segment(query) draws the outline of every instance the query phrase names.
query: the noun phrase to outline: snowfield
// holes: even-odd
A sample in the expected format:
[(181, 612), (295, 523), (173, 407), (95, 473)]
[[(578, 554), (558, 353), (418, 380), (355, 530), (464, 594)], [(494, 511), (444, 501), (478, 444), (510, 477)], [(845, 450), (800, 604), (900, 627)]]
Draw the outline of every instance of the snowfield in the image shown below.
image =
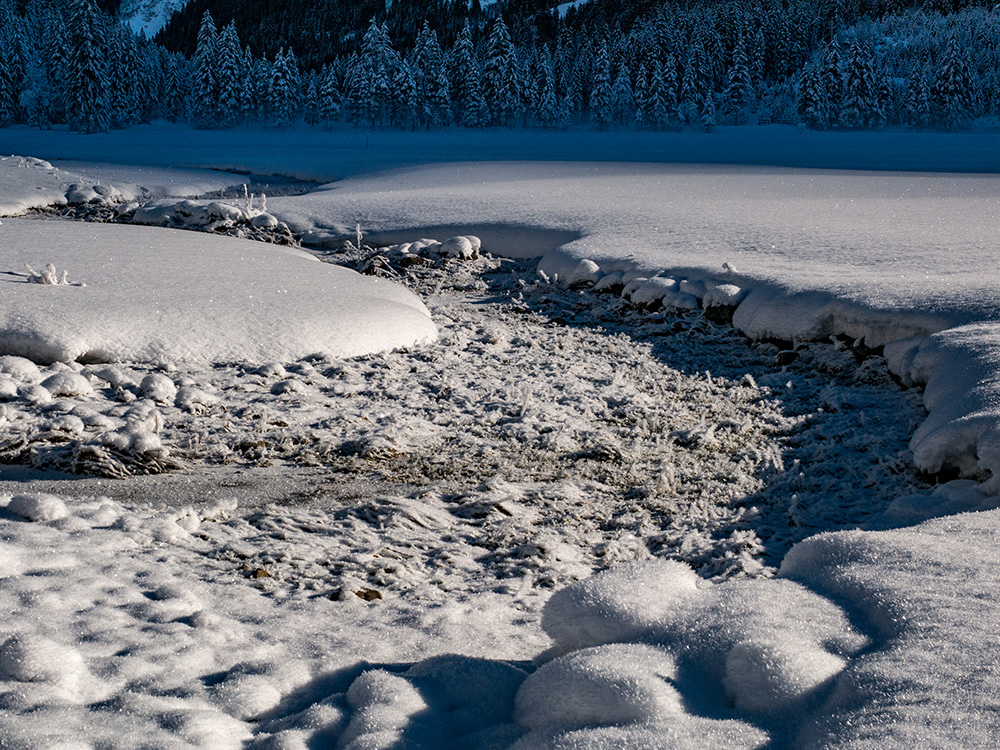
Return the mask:
[[(996, 706), (997, 577), (1000, 363), (992, 240), (1000, 187), (995, 176), (613, 163), (434, 164), (354, 177), (252, 206), (238, 186), (263, 180), (187, 170), (173, 178), (167, 163), (109, 167), (103, 139), (54, 135), (50, 152), (89, 160), (61, 166), (17, 155), (0, 161), (0, 204), (9, 215), (88, 196), (71, 215), (124, 224), (71, 223), (40, 213), (0, 223), (0, 606), (10, 613), (0, 630), (0, 746), (271, 748), (828, 748), (993, 747), (999, 734)], [(282, 222), (308, 239), (313, 252), (167, 226), (282, 239)], [(276, 153), (255, 152), (259, 172), (275, 173), (297, 142), (292, 133)], [(235, 146), (179, 163), (233, 167), (243, 156)], [(335, 151), (312, 153), (311, 177), (338, 176)], [(354, 155), (356, 173), (396, 157)], [(445, 158), (433, 135), (415, 161)], [(962, 141), (939, 162), (972, 163)], [(341, 248), (359, 224), (372, 246)]]

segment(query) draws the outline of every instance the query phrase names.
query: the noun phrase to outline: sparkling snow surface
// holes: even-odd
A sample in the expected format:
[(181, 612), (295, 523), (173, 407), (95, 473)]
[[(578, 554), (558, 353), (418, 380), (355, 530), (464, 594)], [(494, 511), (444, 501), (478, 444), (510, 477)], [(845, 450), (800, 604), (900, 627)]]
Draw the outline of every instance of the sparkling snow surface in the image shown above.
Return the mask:
[[(486, 251), (515, 256), (545, 254), (539, 269), (555, 285), (528, 275), (535, 264), (491, 258), (423, 260), (404, 271), (400, 253), (319, 253), (329, 260), (397, 275), (427, 303), (384, 280), (375, 287), (407, 315), (432, 315), (441, 336), (425, 346), (352, 358), (273, 348), (252, 357), (85, 357), (0, 356), (0, 460), (17, 462), (0, 476), (0, 607), (10, 613), (0, 631), (0, 739), (15, 747), (390, 748), (799, 748), (992, 747), (998, 734), (996, 547), (1000, 529), (994, 476), (1000, 476), (997, 341), (989, 237), (998, 191), (994, 178), (680, 167), (538, 164), (431, 167), (351, 180), (268, 206), (317, 241), (362, 227), (392, 239), (478, 234)], [(14, 320), (0, 341), (70, 339), (108, 313), (109, 302), (86, 307), (87, 292), (106, 292), (121, 259), (135, 259), (124, 292), (130, 318), (117, 327), (140, 353), (137, 321), (166, 309), (176, 283), (202, 316), (228, 315), (221, 338), (239, 338), (250, 286), (277, 283), (299, 302), (280, 308), (291, 339), (295, 321), (341, 320), (317, 301), (342, 271), (276, 247), (162, 229), (5, 220), (0, 224), (1, 308)], [(699, 307), (735, 311), (734, 324), (751, 335), (827, 341), (753, 345)], [(345, 327), (370, 344), (387, 316), (375, 312)], [(913, 463), (929, 470), (957, 469), (971, 478), (928, 487)], [(28, 205), (31, 184), (0, 183), (3, 205)], [(38, 165), (39, 183), (61, 202), (46, 165)], [(371, 305), (370, 291), (350, 274), (358, 305)], [(204, 325), (168, 342), (191, 348)], [(46, 319), (39, 293), (60, 296)], [(55, 323), (70, 299), (78, 319)], [(55, 468), (99, 475), (80, 480)], [(221, 152), (201, 163), (233, 162)]]
[[(0, 225), (4, 270), (0, 300), (0, 353), (27, 357), (36, 361), (137, 362), (167, 366), (236, 362), (260, 364), (273, 361), (289, 361), (314, 354), (346, 357), (433, 340), (437, 332), (425, 307), (413, 294), (391, 282), (368, 278), (321, 262), (301, 251), (178, 230), (14, 219)], [(68, 284), (34, 284), (21, 272), (29, 265), (36, 268), (52, 262), (60, 274), (66, 269)]]

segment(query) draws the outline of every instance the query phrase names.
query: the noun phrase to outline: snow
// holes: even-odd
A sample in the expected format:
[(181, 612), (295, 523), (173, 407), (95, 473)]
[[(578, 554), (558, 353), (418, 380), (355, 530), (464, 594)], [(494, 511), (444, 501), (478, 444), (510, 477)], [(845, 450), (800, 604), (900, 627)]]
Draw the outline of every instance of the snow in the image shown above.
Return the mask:
[[(318, 262), (302, 251), (163, 228), (4, 219), (0, 393), (1, 459), (36, 468), (5, 471), (0, 486), (0, 607), (11, 613), (0, 634), (0, 726), (6, 742), (32, 749), (83, 740), (95, 746), (596, 748), (629, 747), (991, 747), (997, 734), (996, 607), (998, 360), (991, 231), (1000, 187), (994, 176), (829, 172), (812, 169), (547, 162), (438, 165), (349, 178), (303, 195), (269, 199), (268, 213), (328, 247), (319, 256), (407, 281), (411, 289)], [(38, 163), (7, 170), (30, 172), (59, 204), (72, 182)], [(127, 195), (128, 169), (109, 181), (95, 169), (85, 181), (101, 199)], [(403, 244), (369, 251), (332, 249), (359, 224), (368, 237)], [(22, 211), (32, 195), (31, 178), (0, 183), (4, 202)], [(23, 266), (48, 264), (70, 284), (31, 284)], [(953, 470), (967, 478), (930, 487), (917, 471)], [(86, 469), (92, 478), (71, 478), (52, 469)], [(542, 256), (535, 279), (533, 263), (495, 258)]]
[[(233, 362), (260, 364), (294, 360), (310, 355), (351, 356), (433, 340), (437, 332), (425, 307), (412, 293), (389, 282), (369, 278), (323, 263), (300, 251), (189, 232), (110, 225), (89, 225), (84, 232), (70, 223), (6, 220), (0, 228), (6, 281), (0, 302), (0, 351), (40, 362), (138, 362), (163, 366)], [(83, 286), (41, 286), (25, 283), (19, 268), (52, 260)], [(65, 383), (52, 381), (55, 395), (66, 395)], [(157, 387), (142, 385), (143, 395), (158, 397)]]
[(175, 12), (181, 9), (187, 4), (188, 0), (122, 0), (119, 10), (120, 17), (126, 20), (135, 33), (142, 33), (148, 38), (153, 38), (167, 23)]
[(67, 161), (55, 166), (42, 159), (13, 155), (0, 157), (0, 216), (17, 216), (33, 208), (72, 203), (124, 203), (142, 196), (184, 197), (214, 192), (251, 182), (248, 177), (203, 169), (185, 169), (146, 167), (125, 167), (115, 164), (99, 164)]

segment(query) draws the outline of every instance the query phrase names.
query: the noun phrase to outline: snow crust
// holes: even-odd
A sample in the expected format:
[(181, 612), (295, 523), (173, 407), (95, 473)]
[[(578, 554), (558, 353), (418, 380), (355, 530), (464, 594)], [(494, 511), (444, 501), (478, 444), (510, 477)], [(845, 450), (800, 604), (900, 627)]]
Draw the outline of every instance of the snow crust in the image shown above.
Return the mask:
[[(317, 261), (302, 251), (175, 230), (112, 225), (78, 225), (7, 219), (0, 227), (6, 283), (0, 296), (0, 351), (41, 362), (140, 362), (168, 366), (222, 362), (261, 363), (296, 359), (313, 354), (347, 357), (434, 340), (436, 329), (425, 306), (410, 292), (390, 282), (367, 277)], [(45, 286), (25, 283), (19, 269), (51, 260), (86, 286)], [(57, 393), (67, 390), (63, 382), (53, 385)]]

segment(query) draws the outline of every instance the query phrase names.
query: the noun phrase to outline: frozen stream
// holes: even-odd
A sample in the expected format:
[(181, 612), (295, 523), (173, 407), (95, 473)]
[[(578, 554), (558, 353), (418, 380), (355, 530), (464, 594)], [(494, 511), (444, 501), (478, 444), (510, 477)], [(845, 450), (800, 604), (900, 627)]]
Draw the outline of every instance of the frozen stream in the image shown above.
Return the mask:
[[(880, 356), (856, 353), (840, 344), (752, 345), (725, 323), (712, 323), (700, 313), (638, 311), (617, 295), (565, 290), (535, 281), (534, 263), (485, 257), (469, 261), (452, 260), (392, 271), (424, 299), (442, 333), (436, 345), (341, 361), (275, 362), (253, 370), (237, 366), (163, 372), (132, 364), (75, 367), (98, 386), (84, 404), (70, 396), (41, 404), (14, 399), (3, 406), (8, 423), (0, 453), (4, 461), (112, 477), (168, 471), (155, 477), (77, 480), (71, 491), (141, 504), (202, 505), (235, 499), (241, 508), (228, 523), (215, 525), (206, 555), (268, 574), (264, 588), (283, 594), (371, 589), (426, 598), (490, 590), (527, 593), (559, 586), (609, 566), (659, 555), (685, 561), (707, 578), (767, 574), (793, 543), (817, 531), (859, 526), (881, 512), (894, 499), (923, 489), (905, 447), (923, 412), (918, 392), (903, 392), (890, 380)], [(148, 420), (167, 449), (166, 455), (121, 453), (99, 443), (97, 435), (119, 420)], [(328, 260), (361, 268), (368, 257), (328, 252)], [(37, 490), (63, 491), (65, 480), (34, 480)], [(41, 380), (67, 367), (58, 363), (37, 373)], [(22, 482), (6, 482), (0, 492), (24, 491)]]

